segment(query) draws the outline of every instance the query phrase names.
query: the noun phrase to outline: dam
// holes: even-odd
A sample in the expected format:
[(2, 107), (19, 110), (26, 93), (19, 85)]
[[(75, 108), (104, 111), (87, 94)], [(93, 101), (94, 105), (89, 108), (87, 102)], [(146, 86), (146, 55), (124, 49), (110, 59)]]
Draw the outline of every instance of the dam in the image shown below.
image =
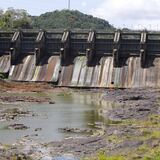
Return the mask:
[(57, 86), (67, 87), (112, 88), (119, 88), (152, 87), (160, 87), (160, 32), (142, 31), (124, 31), (118, 30), (114, 32), (110, 32), (99, 30), (56, 30), (22, 30), (6, 32), (0, 30), (0, 73), (6, 73), (11, 81), (30, 82), (47, 82), (52, 83)]

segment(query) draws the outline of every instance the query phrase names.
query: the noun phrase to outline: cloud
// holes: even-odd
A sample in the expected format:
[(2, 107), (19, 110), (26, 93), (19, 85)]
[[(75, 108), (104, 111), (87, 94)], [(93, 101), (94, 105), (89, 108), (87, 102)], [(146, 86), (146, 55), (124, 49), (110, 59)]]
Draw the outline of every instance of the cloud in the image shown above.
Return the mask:
[(160, 0), (137, 0), (139, 1), (131, 0), (105, 0), (95, 8), (92, 9), (91, 12), (94, 16), (100, 17), (105, 19), (116, 26), (121, 27), (127, 27), (136, 29), (138, 28), (143, 29), (141, 28), (156, 29), (160, 29)]
[(82, 1), (81, 5), (83, 6), (81, 7), (86, 7), (87, 6), (87, 2), (86, 1)]

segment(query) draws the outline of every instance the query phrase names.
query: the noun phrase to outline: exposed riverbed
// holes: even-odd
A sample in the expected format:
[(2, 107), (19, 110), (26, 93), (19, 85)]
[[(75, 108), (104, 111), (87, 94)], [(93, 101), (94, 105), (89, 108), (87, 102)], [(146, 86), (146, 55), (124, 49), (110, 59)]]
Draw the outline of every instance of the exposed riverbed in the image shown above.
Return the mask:
[(99, 154), (102, 157), (107, 156), (115, 159), (143, 159), (148, 158), (152, 160), (159, 156), (160, 152), (160, 89), (144, 89), (110, 90), (94, 90), (88, 91), (84, 90), (56, 89), (41, 90), (29, 92), (27, 87), (25, 85), (25, 90), (17, 92), (15, 88), (12, 90), (3, 89), (0, 96), (0, 150), (0, 159), (6, 160), (14, 158), (29, 159), (40, 160), (38, 159), (46, 160), (51, 159), (55, 160), (60, 159), (71, 160), (75, 160), (88, 157), (88, 160), (97, 160)]

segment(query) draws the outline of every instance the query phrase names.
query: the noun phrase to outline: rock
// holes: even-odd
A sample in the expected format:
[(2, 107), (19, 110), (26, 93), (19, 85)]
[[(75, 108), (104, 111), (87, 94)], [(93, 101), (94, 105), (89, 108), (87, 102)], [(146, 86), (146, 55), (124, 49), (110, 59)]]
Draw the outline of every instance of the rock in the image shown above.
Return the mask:
[(35, 102), (36, 103), (45, 103), (51, 101), (53, 103), (50, 98), (37, 98), (29, 96), (0, 96), (0, 101), (5, 102), (11, 102), (9, 103), (14, 102), (27, 102), (31, 103)]
[(25, 111), (21, 109), (17, 108), (10, 108), (0, 111), (0, 120), (9, 120), (7, 121), (11, 120), (15, 120), (13, 119), (17, 118), (29, 115), (31, 112), (29, 111)]
[(123, 101), (133, 100), (134, 101), (145, 99), (140, 95), (136, 95), (134, 96), (129, 96), (123, 97)]
[(137, 112), (138, 111), (143, 112), (148, 111), (148, 112), (152, 109), (146, 108), (138, 108)]
[(37, 128), (35, 129), (36, 133), (37, 131), (41, 131), (43, 129), (41, 128)]
[(118, 146), (121, 148), (135, 148), (141, 146), (143, 143), (143, 141), (133, 140), (135, 141), (131, 140), (129, 141), (128, 139), (128, 141), (124, 141), (123, 143)]
[(93, 130), (89, 129), (85, 129), (71, 128), (67, 127), (65, 128), (61, 128), (57, 129), (61, 132), (68, 133), (93, 133)]
[(58, 156), (60, 157), (56, 157), (52, 160), (79, 160), (75, 158), (74, 157), (66, 156), (65, 156)]
[(8, 126), (9, 129), (20, 130), (25, 130), (29, 128), (30, 127), (28, 127), (23, 124), (12, 124)]
[(33, 134), (29, 136), (33, 137), (37, 137), (39, 135), (37, 134)]
[(55, 102), (54, 101), (50, 101), (49, 104), (55, 104)]
[(41, 159), (42, 160), (55, 160), (55, 158), (47, 156), (46, 156)]

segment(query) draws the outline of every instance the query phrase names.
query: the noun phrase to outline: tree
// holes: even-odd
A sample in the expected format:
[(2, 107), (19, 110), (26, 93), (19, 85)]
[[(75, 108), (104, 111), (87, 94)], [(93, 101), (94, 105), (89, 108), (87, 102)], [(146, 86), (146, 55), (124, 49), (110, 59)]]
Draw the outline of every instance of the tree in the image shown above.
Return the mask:
[(24, 10), (22, 9), (18, 9), (8, 8), (6, 12), (1, 11), (0, 14), (0, 29), (9, 30), (13, 29), (17, 29), (21, 28), (26, 29), (31, 28), (31, 20), (28, 13)]
[(98, 18), (92, 17), (94, 16), (84, 14), (78, 11), (70, 10), (63, 10), (59, 11), (57, 10), (53, 12), (48, 12), (39, 16), (36, 16), (32, 17), (32, 24), (33, 28), (39, 28), (46, 29), (59, 28), (63, 29), (64, 28), (69, 28), (91, 29), (101, 29), (114, 30), (114, 26), (110, 25), (108, 21)]

